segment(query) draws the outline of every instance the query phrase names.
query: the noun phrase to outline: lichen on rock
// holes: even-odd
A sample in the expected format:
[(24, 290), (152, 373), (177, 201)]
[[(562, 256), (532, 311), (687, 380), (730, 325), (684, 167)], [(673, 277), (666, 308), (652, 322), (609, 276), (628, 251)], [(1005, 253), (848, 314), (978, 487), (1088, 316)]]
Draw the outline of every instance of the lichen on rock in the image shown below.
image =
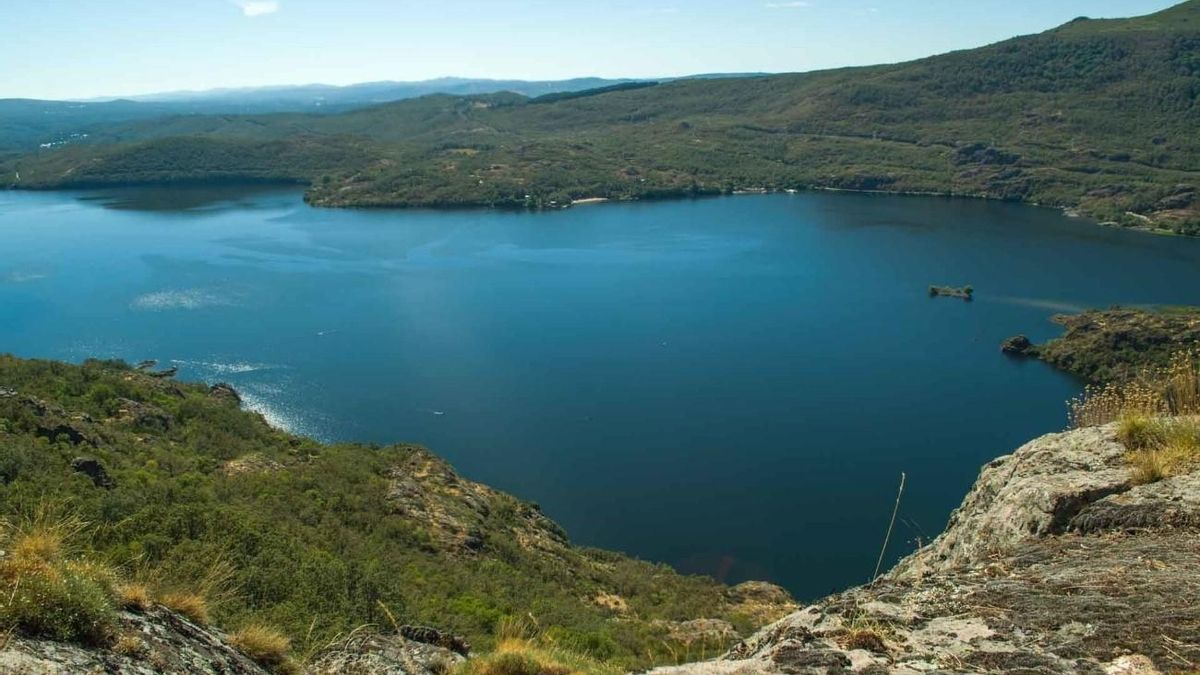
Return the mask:
[(1200, 511), (1200, 471), (1134, 488), (1113, 426), (1048, 435), (988, 464), (941, 536), (906, 559), (873, 584), (830, 596), (761, 630), (716, 661), (659, 669), (657, 675), (725, 675), (759, 673), (853, 673), (908, 674), (938, 672), (1144, 674), (1187, 668), (1200, 660)]

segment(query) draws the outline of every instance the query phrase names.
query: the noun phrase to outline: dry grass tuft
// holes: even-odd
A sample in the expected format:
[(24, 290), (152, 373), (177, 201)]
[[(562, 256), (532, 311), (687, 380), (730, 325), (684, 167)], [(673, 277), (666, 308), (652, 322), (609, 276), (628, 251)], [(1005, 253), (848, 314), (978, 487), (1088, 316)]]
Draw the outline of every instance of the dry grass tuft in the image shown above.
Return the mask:
[(71, 553), (70, 546), (71, 542), (79, 537), (86, 528), (86, 524), (76, 516), (69, 514), (58, 514), (51, 507), (42, 505), (31, 516), (15, 524), (6, 524), (5, 529), (9, 557), (24, 564), (51, 564), (62, 559)]
[(870, 629), (858, 629), (849, 631), (841, 642), (843, 647), (848, 650), (865, 650), (873, 653), (882, 654), (888, 654), (888, 649), (884, 638), (880, 633)]
[(577, 671), (571, 667), (560, 663), (526, 644), (517, 645), (517, 641), (506, 641), (500, 645), (495, 653), (469, 661), (461, 672), (470, 675), (571, 675)]
[(197, 579), (193, 578), (186, 581), (179, 579), (168, 581), (152, 578), (148, 580), (155, 590), (158, 603), (181, 614), (197, 624), (208, 624), (214, 607), (219, 607), (230, 599), (235, 592), (234, 584), (235, 570), (231, 563), (219, 557), (208, 561), (201, 576)]
[(137, 635), (130, 632), (119, 637), (115, 642), (112, 649), (116, 653), (130, 658), (139, 659), (143, 658), (149, 654), (149, 649), (144, 641)]
[(849, 650), (861, 649), (878, 654), (889, 654), (888, 639), (895, 639), (895, 633), (892, 627), (872, 616), (856, 611), (850, 619), (845, 632), (836, 639), (842, 648)]
[(179, 613), (195, 623), (203, 625), (209, 623), (210, 618), (209, 605), (207, 599), (199, 593), (183, 591), (172, 591), (161, 594), (158, 599), (160, 604)]
[(128, 583), (117, 586), (117, 598), (120, 605), (123, 609), (139, 612), (145, 612), (153, 605), (152, 595), (149, 588), (145, 584), (139, 583)]
[(1186, 350), (1174, 355), (1166, 366), (1145, 369), (1130, 381), (1121, 383), (1110, 383), (1101, 387), (1088, 386), (1081, 396), (1068, 402), (1070, 423), (1075, 428), (1104, 425), (1130, 417), (1152, 418), (1186, 416), (1200, 414), (1200, 351)]
[(0, 630), (16, 630), (63, 641), (100, 645), (110, 642), (116, 627), (115, 589), (119, 580), (112, 567), (76, 556), (72, 544), (86, 527), (82, 521), (72, 515), (56, 515), (53, 509), (42, 506), (31, 516), (17, 523), (5, 522), (0, 530), (0, 548), (9, 552), (0, 558)]
[(1116, 436), (1129, 450), (1127, 458), (1131, 468), (1131, 480), (1136, 484), (1153, 483), (1193, 469), (1200, 463), (1200, 353), (1190, 350), (1177, 353), (1166, 366), (1144, 370), (1132, 381), (1121, 384), (1110, 384), (1100, 388), (1089, 388), (1078, 398), (1069, 403), (1071, 425), (1076, 428), (1117, 423)]
[(1194, 418), (1159, 420), (1159, 430), (1153, 441), (1137, 449), (1132, 448), (1126, 457), (1132, 468), (1132, 481), (1136, 484), (1146, 484), (1160, 481), (1195, 469), (1200, 462), (1200, 421)]
[(251, 659), (261, 665), (271, 668), (277, 668), (288, 662), (291, 645), (289, 638), (279, 631), (271, 627), (261, 624), (248, 624), (230, 636), (230, 643), (237, 649)]
[(615, 675), (620, 671), (583, 654), (564, 648), (539, 630), (535, 619), (530, 618), (505, 618), (498, 624), (496, 632), (497, 646), (491, 654), (476, 656), (461, 664), (456, 671), (456, 675)]

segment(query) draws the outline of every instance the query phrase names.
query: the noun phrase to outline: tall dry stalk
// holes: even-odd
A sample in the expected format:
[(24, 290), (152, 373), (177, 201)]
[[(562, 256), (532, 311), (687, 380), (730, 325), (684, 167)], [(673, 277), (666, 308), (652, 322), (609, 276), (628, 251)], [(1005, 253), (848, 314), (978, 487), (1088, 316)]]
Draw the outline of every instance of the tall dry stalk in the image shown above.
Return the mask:
[(906, 482), (906, 473), (901, 472), (900, 483), (894, 507), (891, 518), (880, 553), (875, 570), (870, 583), (874, 583), (878, 579), (894, 527), (896, 520)]

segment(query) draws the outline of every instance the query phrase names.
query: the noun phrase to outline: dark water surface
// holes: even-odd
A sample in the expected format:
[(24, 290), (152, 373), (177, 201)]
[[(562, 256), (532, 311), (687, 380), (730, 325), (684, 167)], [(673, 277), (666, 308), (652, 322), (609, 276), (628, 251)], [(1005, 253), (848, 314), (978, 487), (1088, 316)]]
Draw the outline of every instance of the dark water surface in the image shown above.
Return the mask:
[[(1048, 316), (1086, 306), (1196, 302), (1200, 278), (1200, 242), (1103, 229), (1049, 210), (979, 201), (817, 194), (591, 206), (550, 213), (315, 210), (304, 206), (298, 192), (155, 189), (65, 194), (0, 193), (0, 350), (28, 357), (157, 359), (180, 366), (184, 379), (233, 382), (271, 422), (323, 439), (423, 442), (467, 475), (539, 503), (581, 543), (611, 548), (727, 579), (764, 578), (781, 582), (803, 598), (866, 579), (872, 570), (902, 470), (910, 475), (892, 555), (939, 531), (984, 462), (1065, 423), (1063, 403), (1079, 386), (1042, 365), (1009, 360), (997, 352), (1000, 340), (1021, 331), (1040, 341), (1057, 333)], [(975, 303), (926, 297), (930, 283), (975, 285)]]

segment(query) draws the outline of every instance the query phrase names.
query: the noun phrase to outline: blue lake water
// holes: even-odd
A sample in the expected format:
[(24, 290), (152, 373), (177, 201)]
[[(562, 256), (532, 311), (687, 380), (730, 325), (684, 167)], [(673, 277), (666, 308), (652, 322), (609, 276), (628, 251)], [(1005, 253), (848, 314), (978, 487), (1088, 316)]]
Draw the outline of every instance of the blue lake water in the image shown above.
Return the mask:
[[(1055, 312), (1108, 304), (1195, 303), (1200, 282), (1200, 243), (1100, 228), (1046, 209), (977, 201), (831, 194), (801, 194), (591, 206), (547, 213), (320, 210), (306, 207), (295, 190), (143, 189), (79, 193), (0, 193), (0, 352), (77, 361), (94, 355), (179, 365), (182, 379), (232, 382), (272, 423), (325, 440), (425, 443), (468, 476), (540, 503), (579, 543), (611, 548), (732, 581), (763, 577), (808, 598), (871, 575), (902, 471), (910, 477), (890, 558), (939, 532), (984, 463), (1037, 435), (1061, 429), (1078, 383), (1038, 363), (1012, 360), (998, 353), (1000, 340), (1020, 332), (1040, 341), (1059, 332), (1047, 319)], [(930, 283), (975, 285), (976, 302), (927, 298)]]

